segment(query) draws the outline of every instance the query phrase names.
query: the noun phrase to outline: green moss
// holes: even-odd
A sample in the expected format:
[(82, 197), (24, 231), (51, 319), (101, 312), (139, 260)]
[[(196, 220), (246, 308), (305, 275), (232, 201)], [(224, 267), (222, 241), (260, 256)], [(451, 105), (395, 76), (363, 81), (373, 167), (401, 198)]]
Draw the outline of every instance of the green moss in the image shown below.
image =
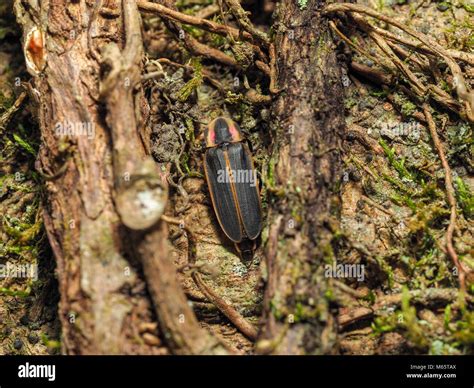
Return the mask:
[(455, 341), (454, 346), (463, 346), (472, 347), (474, 344), (474, 311), (472, 311), (466, 306), (466, 302), (463, 294), (460, 294), (460, 301), (459, 301), (461, 309), (461, 319), (460, 319), (454, 323), (454, 327), (452, 331), (452, 336)]
[(413, 103), (406, 97), (403, 95), (399, 93), (394, 93), (393, 96), (395, 104), (398, 105), (403, 116), (408, 117), (412, 116), (416, 111), (417, 110), (417, 106)]
[(186, 101), (189, 97), (193, 91), (194, 91), (201, 85), (203, 81), (202, 70), (202, 65), (199, 59), (195, 58), (190, 62), (194, 69), (193, 78), (187, 82), (180, 90), (178, 94), (178, 100), (182, 102)]
[(385, 5), (385, 0), (377, 0), (377, 9), (378, 11), (382, 11), (384, 9)]
[(444, 1), (437, 4), (437, 8), (438, 10), (443, 12), (446, 11), (452, 7), (450, 6), (452, 6), (450, 2), (444, 2)]
[(375, 259), (377, 263), (383, 272), (386, 274), (387, 278), (388, 288), (392, 290), (394, 283), (394, 275), (392, 267), (387, 263), (383, 257), (379, 256), (375, 256)]
[(299, 9), (302, 10), (306, 9), (307, 7), (308, 0), (297, 0)]
[(276, 162), (274, 158), (271, 158), (268, 164), (267, 171), (267, 179), (266, 181), (268, 186), (274, 188), (275, 186), (275, 175), (274, 177), (275, 166)]
[(345, 108), (348, 110), (357, 105), (358, 103), (357, 99), (352, 97), (348, 97), (350, 98), (346, 98), (344, 101)]
[(429, 343), (425, 336), (423, 327), (419, 323), (416, 313), (416, 308), (410, 305), (410, 295), (407, 287), (404, 285), (402, 292), (402, 298), (401, 309), (403, 316), (402, 326), (406, 329), (407, 337), (412, 343), (420, 348), (426, 348)]
[(393, 313), (386, 316), (376, 317), (371, 324), (371, 327), (375, 335), (381, 335), (381, 334), (394, 331), (397, 327), (397, 314)]
[(203, 30), (193, 26), (183, 24), (181, 28), (187, 33), (193, 37), (196, 38), (200, 38), (204, 36), (205, 34), (205, 32)]
[(382, 139), (380, 139), (379, 143), (384, 151), (388, 159), (390, 164), (399, 174), (400, 178), (409, 180), (410, 181), (415, 181), (412, 175), (405, 166), (405, 159), (399, 159), (396, 155), (394, 149), (389, 147), (387, 143)]
[[(9, 109), (13, 104), (15, 100), (13, 93), (9, 96), (6, 96), (0, 89), (0, 107), (1, 111), (5, 111)], [(1, 34), (1, 29), (0, 32)]]
[(319, 313), (317, 308), (313, 306), (310, 306), (302, 302), (298, 301), (297, 303), (296, 301), (295, 309), (293, 315), (293, 323), (298, 323), (311, 321), (318, 318), (319, 317)]
[(461, 1), (460, 3), (461, 5), (467, 12), (474, 13), (474, 4), (471, 3), (473, 2), (468, 3), (467, 1)]
[(13, 290), (9, 288), (1, 287), (0, 288), (0, 295), (5, 295), (14, 297), (25, 298), (29, 296), (31, 291), (28, 287), (26, 291), (22, 290)]
[(23, 150), (35, 158), (36, 158), (38, 145), (37, 147), (37, 145), (33, 143), (31, 134), (28, 134), (24, 127), (20, 124), (17, 129), (17, 131), (13, 133), (13, 138), (16, 144)]
[(471, 219), (474, 214), (474, 196), (471, 192), (469, 188), (463, 181), (460, 177), (456, 177), (455, 182), (455, 191), (458, 203), (462, 210), (464, 215), (467, 219)]
[(322, 245), (321, 249), (324, 260), (325, 263), (329, 264), (333, 264), (335, 261), (336, 260), (334, 251), (331, 243), (329, 242), (323, 245)]
[(400, 206), (406, 205), (408, 207), (414, 212), (416, 212), (417, 208), (417, 206), (415, 202), (410, 196), (402, 194), (395, 193), (390, 196), (390, 199), (396, 204)]
[(277, 306), (277, 302), (273, 300), (271, 300), (270, 303), (270, 310), (277, 321), (281, 321), (284, 317), (285, 315)]
[(41, 336), (41, 340), (44, 345), (50, 349), (58, 350), (61, 348), (61, 344), (60, 341), (54, 340), (49, 339), (47, 335), (44, 333), (42, 333)]
[[(35, 239), (38, 235), (42, 229), (42, 222), (40, 218), (37, 222), (31, 223), (27, 223), (21, 222), (17, 219), (11, 219), (4, 215), (2, 226), (7, 235), (13, 238), (15, 242), (25, 245)], [(26, 213), (24, 218), (29, 217)], [(36, 210), (38, 207), (31, 207)]]
[(428, 354), (431, 355), (444, 355), (459, 354), (459, 352), (455, 348), (448, 344), (440, 340), (435, 340), (431, 343), (430, 348)]
[(250, 45), (244, 42), (235, 42), (231, 46), (231, 50), (236, 60), (239, 64), (245, 70), (253, 64), (254, 51)]
[(369, 95), (373, 97), (382, 98), (384, 98), (388, 96), (389, 92), (388, 90), (382, 89), (370, 89), (369, 91)]

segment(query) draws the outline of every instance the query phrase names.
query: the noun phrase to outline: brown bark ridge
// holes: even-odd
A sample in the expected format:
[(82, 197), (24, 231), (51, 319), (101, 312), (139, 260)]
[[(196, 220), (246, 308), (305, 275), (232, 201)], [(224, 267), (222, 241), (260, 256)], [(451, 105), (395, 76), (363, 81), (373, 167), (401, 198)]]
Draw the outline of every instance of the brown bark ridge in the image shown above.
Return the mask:
[(277, 56), (278, 86), (283, 91), (275, 98), (272, 108), (272, 125), (274, 129), (274, 146), (271, 163), (274, 167), (269, 180), (276, 192), (284, 190), (284, 194), (270, 198), (270, 209), (268, 218), (269, 234), (266, 243), (266, 289), (264, 301), (263, 327), (256, 350), (262, 353), (287, 354), (317, 354), (331, 352), (335, 341), (335, 321), (331, 311), (328, 279), (324, 278), (324, 261), (332, 258), (332, 229), (337, 221), (338, 198), (337, 189), (340, 178), (341, 161), (340, 146), (344, 124), (344, 112), (341, 74), (327, 22), (321, 15), (320, 10), (325, 5), (325, 1), (309, 0), (306, 4), (291, 0), (279, 1), (275, 17), (275, 45)]
[[(143, 293), (133, 291), (141, 281), (135, 257), (142, 263), (163, 337), (173, 353), (222, 353), (226, 350), (199, 325), (178, 283), (173, 264), (168, 255), (166, 225), (158, 220), (166, 199), (166, 190), (145, 153), (146, 145), (140, 143), (139, 128), (144, 121), (142, 115), (145, 110), (140, 84), (142, 44), (138, 12), (134, 0), (124, 0), (108, 4), (105, 14), (102, 1), (83, 0), (71, 2), (64, 0), (44, 1), (18, 0), (14, 3), (17, 19), (24, 32), (24, 49), (28, 69), (33, 76), (31, 94), (37, 101), (42, 140), (37, 165), (45, 176), (46, 202), (44, 206), (44, 220), (49, 240), (57, 262), (57, 273), (61, 297), (59, 312), (62, 328), (63, 352), (73, 354), (151, 353), (144, 345), (138, 345), (128, 318), (138, 305), (148, 311), (149, 303)], [(154, 214), (144, 222), (137, 214), (144, 208)], [(136, 244), (136, 249), (130, 249), (132, 238)]]

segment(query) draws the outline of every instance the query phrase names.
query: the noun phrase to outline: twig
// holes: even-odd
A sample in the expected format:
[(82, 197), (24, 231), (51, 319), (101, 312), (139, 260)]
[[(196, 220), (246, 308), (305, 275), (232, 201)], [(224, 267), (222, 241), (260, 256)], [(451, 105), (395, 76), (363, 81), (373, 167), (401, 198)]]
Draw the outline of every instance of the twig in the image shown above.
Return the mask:
[(234, 67), (240, 69), (241, 65), (232, 57), (226, 54), (219, 50), (204, 44), (200, 42), (194, 38), (185, 33), (184, 40), (186, 45), (189, 50), (196, 55), (204, 57), (221, 63), (225, 65)]
[(367, 203), (367, 204), (371, 205), (382, 212), (386, 214), (395, 218), (397, 216), (390, 210), (385, 208), (370, 198), (364, 195), (361, 195), (361, 199)]
[(382, 71), (357, 62), (352, 61), (350, 64), (350, 68), (355, 72), (368, 80), (380, 85), (380, 84), (391, 85), (393, 82), (393, 76)]
[(212, 4), (208, 6), (203, 8), (196, 12), (195, 16), (197, 17), (206, 19), (214, 15), (219, 12), (219, 6), (215, 4)]
[(161, 4), (148, 2), (149, 1), (138, 0), (137, 4), (140, 10), (157, 13), (161, 17), (171, 21), (178, 22), (194, 26), (225, 37), (230, 35), (235, 39), (243, 38), (244, 40), (253, 41), (253, 38), (251, 34), (245, 31), (241, 33), (238, 29), (224, 25), (202, 18), (191, 15), (184, 14), (180, 12), (167, 7)]
[(416, 52), (414, 51), (409, 52), (400, 46), (389, 40), (386, 41), (388, 45), (401, 59), (405, 61), (409, 60), (416, 64), (420, 70), (431, 70), (429, 63), (426, 62), (428, 61), (423, 61), (416, 56)]
[(48, 181), (52, 181), (57, 179), (63, 175), (67, 170), (71, 159), (71, 154), (68, 154), (66, 160), (58, 170), (58, 171), (52, 174), (48, 174), (43, 171), (40, 166), (38, 159), (35, 163), (35, 169), (40, 176), (45, 180)]
[[(245, 40), (252, 49), (263, 61), (267, 59), (259, 46), (252, 43), (254, 39), (254, 35), (245, 31), (240, 31), (236, 28), (191, 15), (184, 14), (172, 8), (171, 3), (164, 2), (167, 6), (162, 4), (139, 0), (137, 3), (138, 7), (144, 11), (157, 13), (161, 17), (171, 24), (174, 28), (169, 28), (176, 33), (180, 28), (178, 23), (182, 23), (195, 26), (213, 33), (230, 38), (232, 42), (241, 39)], [(201, 43), (180, 29), (179, 33), (183, 39), (188, 49), (194, 53), (219, 62), (232, 67), (240, 68), (241, 66), (235, 59), (219, 50)], [(269, 42), (262, 42), (268, 48)]]
[[(121, 51), (117, 44), (111, 44), (104, 47), (102, 51), (101, 65), (104, 70), (100, 84), (100, 94), (107, 107), (106, 121), (111, 130), (113, 150), (113, 160), (115, 195), (115, 205), (123, 224), (134, 230), (143, 230), (149, 228), (158, 221), (162, 214), (167, 200), (167, 190), (164, 186), (153, 159), (146, 155), (142, 146), (141, 139), (137, 131), (137, 119), (134, 105), (135, 97), (133, 85), (138, 84), (140, 80), (142, 56), (143, 51), (140, 30), (140, 17), (135, 3), (128, 1), (124, 1), (123, 6), (125, 38), (125, 47)], [(129, 80), (129, 86), (123, 83), (124, 78)]]
[(359, 125), (355, 124), (350, 124), (345, 138), (349, 141), (353, 138), (363, 145), (367, 149), (372, 151), (378, 155), (382, 155), (384, 152), (382, 148), (375, 139), (371, 138), (367, 133), (367, 129)]
[(368, 293), (363, 291), (358, 291), (354, 289), (342, 282), (334, 279), (333, 282), (334, 285), (341, 290), (349, 294), (355, 298), (359, 299), (367, 297)]
[(386, 55), (393, 61), (402, 74), (406, 77), (414, 92), (419, 99), (424, 99), (427, 91), (429, 90), (432, 96), (437, 102), (458, 113), (461, 107), (459, 103), (455, 100), (446, 92), (437, 86), (431, 84), (427, 86), (423, 85), (422, 83), (409, 68), (405, 62), (400, 60), (395, 54), (388, 43), (377, 32), (370, 30), (370, 24), (363, 18), (359, 15), (354, 14), (352, 17), (356, 22), (375, 42)]
[(224, 0), (226, 4), (229, 8), (231, 12), (239, 24), (244, 30), (250, 34), (257, 40), (267, 46), (271, 43), (266, 33), (257, 29), (250, 20), (248, 16), (246, 11), (241, 7), (239, 0)]
[(465, 282), (466, 274), (470, 272), (469, 268), (460, 262), (457, 254), (454, 248), (453, 239), (453, 234), (456, 227), (456, 219), (457, 215), (456, 210), (456, 202), (451, 170), (447, 161), (444, 150), (438, 135), (435, 124), (427, 104), (423, 104), (423, 109), (431, 136), (435, 147), (441, 160), (442, 165), (445, 172), (445, 185), (448, 203), (450, 207), (450, 222), (446, 234), (446, 248), (448, 256), (450, 257), (457, 269), (460, 286), (461, 290), (466, 291), (466, 286)]
[(272, 97), (267, 95), (264, 95), (258, 92), (254, 89), (251, 89), (246, 92), (245, 96), (247, 100), (256, 105), (266, 105), (271, 103), (272, 99)]
[[(357, 15), (352, 15), (357, 24), (372, 38), (386, 56), (391, 59), (402, 74), (404, 74), (407, 81), (413, 90), (413, 92), (406, 93), (410, 96), (414, 97), (417, 102), (424, 99), (429, 90), (431, 97), (446, 108), (451, 110), (470, 120), (474, 118), (469, 117), (469, 110), (460, 113), (461, 105), (446, 92), (437, 86), (432, 84), (425, 86), (421, 82), (414, 74), (405, 63), (398, 58), (392, 50), (391, 46), (379, 35), (370, 29), (369, 24), (361, 17)], [(373, 69), (367, 66), (353, 62), (351, 65), (351, 69), (373, 82), (380, 84), (393, 85), (395, 78), (376, 69)], [(378, 61), (379, 65), (380, 64), (392, 73), (392, 69), (382, 64)], [(366, 52), (362, 49), (357, 50), (364, 56)], [(423, 122), (425, 117), (421, 114)], [(405, 88), (401, 84), (399, 88)], [(345, 41), (350, 39), (345, 37)]]
[(269, 89), (271, 94), (277, 94), (281, 92), (283, 90), (278, 88), (278, 83), (277, 79), (278, 75), (278, 71), (276, 63), (276, 56), (277, 58), (275, 45), (273, 44), (274, 43), (270, 44), (269, 52), (270, 56), (270, 74), (269, 72), (270, 80), (270, 84)]
[(371, 317), (374, 313), (373, 308), (363, 307), (359, 306), (359, 307), (349, 310), (339, 314), (337, 318), (338, 325), (342, 329), (358, 321)]

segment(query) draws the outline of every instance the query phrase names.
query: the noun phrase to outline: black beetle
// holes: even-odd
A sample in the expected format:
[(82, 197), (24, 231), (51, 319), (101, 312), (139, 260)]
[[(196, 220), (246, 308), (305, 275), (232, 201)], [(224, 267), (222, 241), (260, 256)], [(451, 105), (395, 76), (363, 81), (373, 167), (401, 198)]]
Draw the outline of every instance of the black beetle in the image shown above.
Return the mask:
[(205, 133), (206, 149), (204, 160), (205, 173), (211, 199), (217, 218), (222, 229), (229, 239), (233, 241), (243, 260), (247, 262), (253, 258), (253, 254), (256, 247), (256, 240), (262, 229), (262, 215), (260, 197), (256, 173), (248, 146), (243, 142), (244, 138), (238, 125), (228, 118), (218, 117), (209, 124)]

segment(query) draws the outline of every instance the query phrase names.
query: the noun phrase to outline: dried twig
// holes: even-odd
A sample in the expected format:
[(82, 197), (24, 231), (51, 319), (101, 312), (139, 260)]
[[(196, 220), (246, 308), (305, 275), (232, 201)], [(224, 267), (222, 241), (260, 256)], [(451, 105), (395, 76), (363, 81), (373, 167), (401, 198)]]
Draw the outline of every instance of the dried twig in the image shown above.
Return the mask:
[(456, 225), (456, 201), (454, 188), (452, 178), (452, 174), (442, 145), (437, 132), (435, 124), (427, 104), (423, 104), (423, 109), (428, 125), (429, 130), (435, 147), (440, 158), (445, 174), (445, 184), (448, 203), (450, 207), (450, 222), (446, 234), (446, 248), (448, 256), (450, 257), (457, 269), (460, 286), (461, 290), (465, 291), (466, 287), (465, 280), (466, 276), (471, 270), (467, 266), (460, 262), (457, 254), (454, 248), (453, 240), (453, 236)]
[[(102, 51), (101, 65), (105, 70), (100, 85), (100, 94), (108, 109), (106, 120), (111, 130), (113, 147), (113, 163), (115, 179), (115, 201), (117, 210), (124, 224), (134, 230), (144, 230), (157, 222), (163, 213), (167, 198), (167, 194), (154, 162), (150, 156), (145, 156), (140, 137), (137, 131), (137, 122), (134, 105), (135, 96), (133, 86), (139, 82), (142, 56), (141, 36), (139, 32), (139, 15), (135, 4), (128, 2), (124, 2), (124, 22), (126, 37), (125, 48), (121, 51), (116, 44), (105, 46)], [(130, 86), (123, 86), (123, 79), (130, 79)], [(125, 175), (130, 179), (124, 179)]]
[(239, 0), (224, 0), (227, 6), (230, 10), (239, 24), (244, 30), (250, 34), (258, 41), (262, 43), (267, 46), (271, 43), (266, 33), (257, 29), (253, 24), (249, 18), (246, 11), (241, 7)]
[(347, 131), (346, 136), (346, 140), (352, 140), (352, 139), (356, 140), (366, 148), (379, 155), (382, 155), (384, 151), (375, 139), (371, 138), (367, 133), (367, 129), (359, 125), (355, 124), (350, 124)]
[(380, 85), (382, 84), (389, 85), (393, 84), (394, 78), (393, 76), (375, 68), (353, 61), (350, 64), (350, 69), (368, 80)]
[(421, 82), (416, 75), (412, 72), (404, 61), (400, 60), (387, 43), (382, 37), (373, 31), (368, 31), (369, 35), (379, 47), (392, 61), (396, 66), (399, 70), (406, 78), (410, 83), (415, 92), (419, 96), (423, 96), (426, 92), (426, 88)]
[(197, 11), (195, 15), (197, 17), (206, 19), (218, 13), (219, 11), (219, 6), (215, 4), (210, 4), (210, 5), (203, 8)]
[(140, 0), (136, 2), (140, 10), (157, 13), (161, 17), (174, 22), (179, 22), (197, 27), (222, 36), (226, 36), (230, 35), (236, 40), (241, 38), (248, 41), (253, 41), (253, 38), (251, 34), (245, 31), (241, 33), (238, 29), (201, 18), (192, 15), (188, 15), (164, 6), (164, 5), (157, 3), (153, 3), (146, 1)]

